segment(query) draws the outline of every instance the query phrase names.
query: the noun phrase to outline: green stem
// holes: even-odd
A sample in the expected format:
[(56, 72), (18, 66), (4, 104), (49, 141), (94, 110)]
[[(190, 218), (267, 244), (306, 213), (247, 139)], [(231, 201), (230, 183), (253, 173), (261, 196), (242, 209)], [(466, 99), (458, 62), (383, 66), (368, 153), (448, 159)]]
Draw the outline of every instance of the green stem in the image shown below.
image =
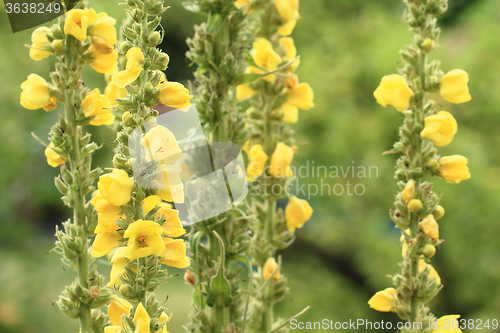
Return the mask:
[[(274, 213), (276, 209), (276, 201), (272, 199), (274, 198), (268, 197), (266, 201), (266, 216), (264, 224), (264, 237), (266, 241), (266, 244), (272, 244), (273, 236), (273, 219)], [(273, 253), (269, 253), (270, 257)]]
[(263, 300), (262, 309), (263, 314), (262, 323), (262, 332), (269, 332), (272, 328), (274, 321), (273, 304), (267, 300)]

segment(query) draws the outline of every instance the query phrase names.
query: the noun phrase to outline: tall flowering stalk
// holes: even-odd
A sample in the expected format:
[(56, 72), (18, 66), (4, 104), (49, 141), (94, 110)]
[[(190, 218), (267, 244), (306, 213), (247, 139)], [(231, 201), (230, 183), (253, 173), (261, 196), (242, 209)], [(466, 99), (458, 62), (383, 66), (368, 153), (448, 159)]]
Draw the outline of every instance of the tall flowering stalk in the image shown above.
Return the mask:
[[(246, 15), (235, 6), (233, 0), (191, 0), (183, 3), (188, 10), (208, 15), (208, 21), (195, 27), (195, 35), (187, 41), (189, 48), (187, 56), (197, 67), (195, 74), (196, 80), (196, 105), (201, 122), (209, 143), (213, 147), (212, 142), (230, 142), (241, 146), (247, 140), (248, 132), (245, 127), (246, 115), (237, 104), (234, 87), (245, 78), (244, 74), (245, 62), (244, 54), (248, 49), (251, 39)], [(193, 258), (191, 269), (186, 275), (186, 280), (194, 286), (195, 290), (188, 330), (192, 332), (233, 332), (242, 330), (245, 324), (245, 302), (247, 298), (242, 282), (248, 278), (242, 279), (243, 267), (247, 266), (251, 270), (247, 254), (250, 239), (248, 231), (248, 226), (253, 216), (239, 208), (233, 208), (227, 212), (193, 225), (189, 236), (190, 250)], [(202, 193), (199, 200), (211, 200), (213, 193)]]
[(85, 8), (85, 2), (81, 2), (59, 19), (52, 27), (40, 27), (33, 31), (29, 57), (37, 61), (55, 55), (55, 68), (50, 74), (52, 82), (48, 83), (41, 77), (35, 74), (29, 75), (27, 80), (21, 84), (21, 106), (33, 110), (41, 108), (47, 111), (55, 109), (58, 101), (64, 104), (64, 113), (59, 114), (59, 121), (51, 129), (49, 136), (50, 142), (45, 151), (48, 164), (53, 167), (60, 166), (61, 173), (55, 180), (55, 184), (63, 196), (62, 201), (73, 210), (73, 218), (63, 223), (63, 230), (56, 229), (57, 239), (55, 249), (62, 257), (65, 264), (76, 270), (77, 278), (71, 285), (67, 286), (57, 302), (60, 309), (71, 318), (79, 318), (81, 333), (102, 332), (107, 318), (98, 310), (111, 299), (111, 291), (103, 287), (103, 277), (97, 273), (95, 266), (91, 269), (92, 260), (89, 251), (90, 241), (97, 223), (97, 217), (87, 196), (94, 190), (93, 183), (100, 172), (100, 168), (92, 169), (92, 155), (99, 146), (90, 140), (90, 135), (84, 129), (89, 125), (97, 126), (113, 124), (114, 115), (109, 112), (107, 99), (102, 98), (99, 105), (90, 102), (89, 96), (96, 95), (82, 84), (81, 73), (85, 66), (89, 65), (95, 70), (101, 73), (108, 73), (116, 63), (117, 53), (113, 49), (116, 39), (115, 21), (105, 13), (97, 13), (92, 9)]
[[(250, 327), (253, 332), (285, 331), (283, 320), (276, 319), (273, 313), (274, 305), (283, 299), (287, 292), (286, 277), (280, 273), (281, 265), (276, 258), (276, 251), (286, 248), (293, 242), (295, 229), (302, 227), (311, 216), (313, 211), (308, 202), (292, 195), (285, 190), (294, 176), (290, 166), (297, 149), (294, 143), (294, 132), (285, 123), (296, 123), (298, 119), (298, 110), (310, 110), (314, 105), (312, 88), (306, 83), (299, 83), (298, 76), (294, 73), (300, 62), (291, 34), (299, 17), (299, 0), (284, 0), (268, 1), (254, 0), (235, 2), (241, 9), (255, 13), (254, 27), (257, 37), (249, 54), (247, 72), (257, 78), (237, 87), (237, 97), (241, 100), (250, 99), (251, 106), (247, 111), (249, 118), (248, 124), (252, 134), (245, 146), (249, 159), (247, 171), (247, 179), (252, 185), (251, 207), (258, 217), (251, 227), (253, 232), (251, 250), (252, 257), (258, 268), (254, 276), (250, 317)], [(278, 208), (277, 201), (289, 197), (286, 209)]]
[[(442, 241), (439, 237), (439, 227), (436, 221), (443, 217), (444, 209), (439, 204), (440, 197), (432, 191), (433, 185), (429, 178), (440, 177), (450, 183), (457, 183), (470, 178), (466, 157), (458, 155), (440, 157), (437, 147), (445, 146), (451, 143), (457, 131), (457, 123), (451, 113), (440, 110), (429, 94), (439, 92), (444, 100), (455, 104), (467, 102), (471, 99), (467, 85), (468, 76), (465, 71), (457, 69), (444, 74), (440, 69), (440, 63), (434, 60), (429, 62), (428, 55), (437, 46), (440, 33), (440, 29), (436, 27), (437, 17), (445, 12), (448, 5), (446, 0), (406, 0), (407, 9), (404, 18), (414, 35), (413, 43), (400, 53), (405, 64), (398, 74), (386, 75), (373, 95), (381, 106), (391, 106), (404, 115), (404, 122), (399, 131), (399, 140), (390, 152), (401, 155), (396, 164), (395, 177), (398, 181), (399, 191), (396, 197), (395, 210), (390, 212), (391, 218), (402, 232), (401, 240), (403, 261), (400, 265), (403, 270), (392, 277), (395, 288), (388, 288), (375, 294), (368, 303), (375, 311), (396, 312), (401, 318), (412, 323), (412, 328), (403, 330), (405, 332), (445, 332), (449, 329), (456, 329), (458, 314), (441, 317), (436, 324), (436, 319), (426, 304), (435, 297), (442, 287), (439, 275), (431, 265), (430, 261)], [(423, 324), (419, 329), (418, 323)], [(453, 331), (462, 332), (458, 329)]]
[[(114, 168), (112, 172), (101, 176), (92, 202), (98, 214), (98, 223), (95, 231), (97, 235), (92, 245), (92, 257), (102, 257), (113, 251), (111, 259), (113, 265), (108, 286), (118, 291), (123, 298), (115, 296), (108, 306), (109, 323), (105, 332), (166, 332), (167, 316), (162, 306), (157, 302), (154, 291), (170, 277), (161, 264), (181, 268), (189, 267), (190, 261), (186, 254), (186, 245), (182, 239), (173, 239), (186, 233), (176, 211), (169, 202), (178, 202), (173, 190), (163, 175), (167, 169), (174, 167), (180, 152), (175, 137), (167, 128), (157, 124), (158, 111), (152, 108), (160, 103), (173, 108), (181, 108), (190, 105), (191, 94), (179, 83), (167, 81), (163, 72), (167, 67), (170, 57), (156, 47), (163, 39), (162, 31), (157, 30), (161, 20), (160, 15), (166, 10), (163, 0), (127, 0), (129, 18), (122, 29), (124, 37), (118, 51), (127, 58), (124, 70), (114, 69), (104, 94), (112, 100), (113, 111), (122, 115), (121, 128), (117, 135), (118, 148), (113, 160)], [(136, 128), (143, 135), (137, 135)], [(145, 150), (146, 156), (140, 155)]]

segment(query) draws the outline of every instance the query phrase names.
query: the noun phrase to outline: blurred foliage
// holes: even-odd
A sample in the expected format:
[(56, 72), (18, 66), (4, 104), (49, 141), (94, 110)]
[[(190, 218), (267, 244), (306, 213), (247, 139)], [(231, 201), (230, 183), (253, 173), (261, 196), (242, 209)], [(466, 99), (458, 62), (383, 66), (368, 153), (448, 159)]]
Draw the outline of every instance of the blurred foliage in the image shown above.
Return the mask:
[[(300, 320), (307, 321), (365, 319), (372, 321), (397, 321), (396, 315), (379, 313), (368, 308), (366, 303), (373, 293), (389, 286), (391, 281), (385, 275), (397, 272), (400, 259), (399, 234), (387, 216), (397, 189), (392, 173), (395, 156), (382, 156), (383, 151), (391, 149), (403, 116), (391, 108), (383, 108), (376, 104), (372, 94), (383, 75), (394, 73), (400, 64), (398, 50), (410, 41), (410, 34), (401, 19), (403, 7), (399, 0), (368, 1), (364, 0), (302, 0), (301, 8), (302, 17), (293, 35), (302, 58), (298, 73), (301, 81), (310, 83), (316, 94), (316, 108), (300, 114), (299, 123), (292, 126), (298, 131), (299, 151), (294, 161), (295, 166), (305, 165), (346, 167), (353, 166), (378, 167), (378, 177), (366, 178), (325, 178), (311, 177), (299, 180), (301, 184), (347, 184), (363, 184), (366, 190), (363, 196), (316, 195), (309, 200), (315, 211), (312, 219), (297, 233), (298, 239), (294, 246), (282, 253), (284, 264), (283, 273), (289, 277), (293, 297), (285, 300), (277, 309), (279, 316), (289, 317), (308, 305), (312, 307)], [(446, 215), (440, 222), (441, 235), (445, 240), (433, 261), (446, 287), (431, 305), (437, 316), (458, 313), (468, 319), (500, 319), (500, 271), (497, 235), (500, 231), (500, 211), (496, 208), (500, 195), (500, 138), (498, 134), (500, 95), (500, 60), (500, 2), (496, 0), (450, 1), (450, 13), (444, 17), (441, 47), (430, 56), (443, 62), (443, 71), (461, 67), (470, 73), (472, 101), (462, 105), (452, 105), (436, 98), (445, 110), (453, 112), (459, 124), (459, 130), (452, 144), (440, 150), (443, 155), (460, 154), (468, 157), (472, 178), (457, 185), (435, 179), (437, 193), (442, 193)], [(1, 90), (0, 201), (0, 332), (76, 332), (76, 323), (66, 318), (52, 304), (63, 286), (73, 279), (73, 272), (64, 272), (55, 255), (46, 253), (52, 248), (54, 225), (65, 219), (69, 212), (61, 203), (52, 179), (58, 172), (45, 164), (44, 148), (31, 137), (30, 131), (45, 140), (49, 129), (56, 119), (56, 112), (24, 110), (19, 104), (20, 84), (32, 71), (48, 79), (47, 68), (53, 65), (51, 59), (33, 62), (23, 44), (30, 43), (30, 31), (0, 34), (0, 69), (3, 85)], [(193, 25), (204, 19), (183, 9), (179, 0), (168, 2), (173, 7), (165, 13), (162, 24), (167, 34), (162, 47), (172, 58), (167, 74), (170, 80), (184, 82), (192, 78), (192, 71), (185, 57), (186, 46), (184, 40), (193, 33)], [(174, 313), (168, 330), (173, 333), (182, 332), (181, 325), (187, 321), (191, 291), (178, 276), (161, 289), (162, 296), (170, 295), (166, 306)], [(96, 155), (95, 163), (110, 168), (114, 133), (107, 127), (93, 128), (94, 138), (105, 145)], [(97, 11), (106, 11), (120, 22), (125, 13), (117, 1), (94, 1), (90, 2)], [(89, 70), (84, 74), (86, 85), (103, 89), (105, 84), (103, 77)], [(7, 21), (1, 20), (0, 31), (5, 31)], [(100, 269), (104, 274), (109, 267), (103, 264)]]

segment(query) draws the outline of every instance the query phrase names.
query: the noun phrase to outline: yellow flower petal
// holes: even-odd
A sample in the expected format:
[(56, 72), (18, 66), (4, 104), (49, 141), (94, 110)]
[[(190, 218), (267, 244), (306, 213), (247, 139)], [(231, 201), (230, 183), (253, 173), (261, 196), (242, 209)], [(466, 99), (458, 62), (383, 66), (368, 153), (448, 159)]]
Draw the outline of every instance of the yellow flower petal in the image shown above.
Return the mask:
[(463, 180), (468, 180), (471, 176), (467, 165), (468, 161), (464, 156), (458, 155), (453, 155), (451, 156), (446, 156), (442, 157), (439, 161), (440, 165), (439, 170), (439, 175), (446, 181), (450, 183), (459, 183)]
[(409, 106), (410, 99), (414, 95), (413, 91), (409, 88), (408, 84), (405, 78), (398, 74), (394, 74), (383, 77), (379, 86), (374, 92), (374, 96), (379, 104), (385, 107), (389, 105), (394, 107), (401, 112), (407, 110)]
[(167, 82), (167, 81), (160, 85), (160, 90), (158, 96), (161, 103), (170, 107), (180, 109), (191, 105), (190, 101), (194, 96), (189, 94), (189, 90), (184, 87), (181, 83), (175, 82)]
[(292, 161), (294, 153), (292, 148), (281, 142), (277, 146), (271, 157), (271, 161), (269, 171), (268, 169), (269, 174), (276, 178), (289, 177), (293, 176), (293, 172), (290, 167), (289, 167)]
[(131, 260), (144, 257), (155, 254), (161, 257), (165, 252), (165, 247), (163, 243), (161, 235), (164, 229), (158, 223), (150, 221), (144, 221), (140, 219), (129, 225), (123, 237), (128, 239), (127, 251), (128, 251), (127, 257)]
[(444, 75), (440, 84), (440, 93), (445, 100), (452, 103), (458, 104), (467, 102), (471, 100), (471, 96), (469, 93), (468, 84), (469, 78), (468, 73), (460, 69), (456, 69), (451, 71)]
[(274, 271), (278, 268), (278, 265), (274, 257), (269, 257), (266, 262), (263, 268), (263, 278), (266, 282), (272, 275), (273, 280), (279, 280), (280, 276), (280, 274), (279, 269), (273, 276)]
[(384, 290), (377, 292), (368, 302), (369, 306), (373, 309), (382, 312), (389, 312), (394, 311), (395, 303), (397, 296), (396, 290), (393, 288), (388, 288)]
[(47, 162), (50, 166), (55, 167), (59, 166), (65, 163), (67, 157), (66, 155), (62, 156), (56, 153), (52, 148), (54, 148), (54, 144), (51, 142), (47, 148), (45, 150), (45, 155), (47, 159)]
[(454, 117), (448, 112), (444, 111), (441, 111), (436, 115), (429, 116), (425, 118), (425, 127), (420, 134), (422, 138), (429, 139), (433, 141), (438, 147), (446, 146), (453, 140), (454, 136), (457, 132), (457, 123)]
[(150, 333), (150, 317), (147, 312), (142, 303), (141, 301), (138, 306), (135, 313), (133, 321), (135, 325), (135, 329), (134, 333)]
[(289, 202), (285, 209), (285, 216), (287, 227), (290, 232), (294, 232), (296, 228), (302, 228), (303, 226), (310, 218), (312, 216), (313, 210), (309, 204), (306, 200), (299, 199), (295, 196), (289, 197)]
[(131, 308), (132, 310), (132, 305), (127, 301), (116, 296), (112, 296), (112, 299), (109, 304), (107, 310), (108, 317), (112, 325), (121, 327), (121, 314), (129, 315)]

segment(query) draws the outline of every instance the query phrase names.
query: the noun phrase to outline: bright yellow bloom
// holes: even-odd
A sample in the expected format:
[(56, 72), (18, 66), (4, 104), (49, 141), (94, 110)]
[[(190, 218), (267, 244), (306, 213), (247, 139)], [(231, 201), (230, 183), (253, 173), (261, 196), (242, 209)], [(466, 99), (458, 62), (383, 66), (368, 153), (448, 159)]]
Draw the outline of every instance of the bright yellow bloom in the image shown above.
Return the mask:
[(121, 245), (121, 241), (123, 237), (119, 231), (119, 227), (114, 224), (108, 227), (103, 225), (98, 225), (95, 231), (97, 235), (94, 240), (92, 246), (92, 250), (91, 255), (96, 258), (102, 257), (107, 254), (115, 248)]
[(437, 272), (431, 265), (427, 264), (424, 258), (420, 258), (419, 263), (419, 273), (421, 273), (427, 268), (429, 268), (429, 276), (428, 274), (429, 279), (436, 279), (437, 284), (438, 283), (441, 283), (441, 279)]
[(166, 81), (159, 86), (160, 90), (158, 94), (158, 98), (162, 104), (178, 109), (180, 109), (191, 105), (190, 101), (193, 97), (193, 95), (190, 95), (189, 90), (180, 83), (176, 82), (170, 82)]
[(165, 185), (165, 189), (159, 189), (159, 195), (162, 200), (169, 202), (180, 203), (184, 203), (184, 186), (179, 176), (181, 168), (175, 165), (174, 166), (170, 166), (163, 164), (157, 168), (157, 176), (154, 178)]
[[(458, 318), (460, 318), (460, 315), (447, 315), (438, 319), (438, 323), (437, 324), (438, 328), (434, 329), (432, 329), (432, 333), (462, 333), (461, 329), (459, 328)], [(457, 328), (453, 328), (453, 327), (457, 327)]]
[(42, 46), (49, 43), (48, 37), (46, 36), (51, 35), (51, 30), (47, 27), (39, 27), (33, 31), (31, 38), (32, 44), (30, 48), (30, 57), (34, 60), (38, 61), (48, 57), (53, 53), (46, 51)]
[(467, 165), (468, 161), (464, 156), (458, 155), (454, 155), (450, 156), (446, 156), (442, 157), (439, 161), (440, 165), (439, 170), (439, 175), (446, 181), (450, 183), (459, 183), (463, 180), (469, 179), (471, 176), (469, 169)]
[(251, 181), (259, 177), (264, 171), (264, 169), (269, 158), (267, 154), (263, 150), (261, 145), (258, 144), (251, 147), (248, 153), (249, 160), (249, 164), (247, 170), (247, 181)]
[(27, 80), (22, 83), (21, 86), (22, 91), (20, 97), (20, 104), (25, 108), (31, 110), (35, 110), (40, 108), (44, 108), (44, 110), (49, 111), (53, 110), (56, 106), (55, 97), (50, 97), (50, 89), (48, 83), (41, 77), (35, 74), (30, 74), (27, 79)]
[(162, 226), (164, 230), (163, 234), (170, 237), (179, 237), (185, 234), (186, 230), (183, 227), (178, 215), (180, 211), (170, 208), (163, 208), (158, 211), (158, 218), (165, 218), (165, 221)]
[(98, 190), (95, 195), (91, 202), (95, 209), (98, 215), (98, 224), (105, 226), (109, 226), (113, 224), (117, 220), (120, 218), (121, 208), (120, 206), (116, 206), (107, 201)]
[(128, 85), (134, 82), (139, 76), (143, 69), (145, 59), (141, 49), (136, 47), (132, 47), (126, 54), (127, 61), (125, 70), (116, 73), (112, 76), (112, 80), (115, 85), (120, 88), (124, 88)]
[(378, 292), (368, 301), (368, 305), (373, 309), (377, 311), (384, 312), (395, 312), (394, 307), (395, 309), (395, 301), (397, 298), (397, 294), (395, 288), (388, 288)]
[(107, 326), (105, 327), (104, 328), (104, 333), (121, 333), (123, 332), (121, 328), (121, 326)]
[(117, 44), (117, 32), (115, 27), (116, 19), (109, 17), (105, 12), (97, 14), (96, 21), (93, 25), (88, 34), (93, 37), (92, 40), (94, 44), (94, 38), (97, 37), (106, 41), (111, 45)]
[(258, 93), (254, 89), (250, 88), (248, 84), (241, 84), (236, 87), (236, 97), (238, 100), (242, 100), (253, 96)]
[(178, 159), (182, 157), (182, 152), (173, 133), (164, 126), (158, 125), (147, 132), (141, 142), (142, 146), (146, 149), (146, 154), (145, 159), (149, 162), (153, 160), (162, 162), (170, 165), (175, 164)]
[(396, 74), (385, 76), (383, 77), (379, 86), (374, 92), (374, 96), (379, 104), (385, 107), (389, 105), (394, 107), (400, 112), (404, 111), (408, 109), (410, 100), (414, 93), (409, 87), (407, 82), (405, 78), (400, 75)]
[(277, 281), (280, 277), (280, 274), (279, 269), (273, 276), (274, 271), (278, 268), (278, 265), (274, 257), (269, 257), (266, 262), (263, 268), (263, 279), (266, 281), (272, 276), (273, 279)]
[(135, 324), (135, 329), (134, 333), (150, 333), (150, 317), (147, 312), (142, 303), (141, 301), (138, 306), (136, 310), (135, 315), (133, 319), (133, 323)]
[(121, 284), (120, 276), (125, 276), (126, 271), (125, 267), (127, 264), (127, 247), (120, 247), (116, 249), (116, 250), (111, 259), (112, 264), (113, 264), (111, 269), (110, 276), (110, 281), (106, 286), (110, 287), (122, 285)]
[(426, 235), (430, 237), (433, 241), (436, 241), (439, 237), (439, 226), (436, 221), (433, 214), (429, 214), (421, 221), (420, 226)]
[(295, 123), (298, 121), (298, 108), (294, 105), (287, 102), (285, 102), (276, 110), (274, 111), (278, 112), (282, 112), (283, 116), (282, 120), (286, 122)]
[(405, 186), (403, 190), (401, 195), (404, 203), (406, 204), (414, 197), (415, 191), (415, 180), (411, 179), (410, 179)]
[[(263, 38), (258, 38), (253, 44), (253, 48), (250, 52), (257, 66), (261, 68), (254, 67), (250, 67), (251, 72), (261, 74), (272, 71), (276, 70), (278, 66), (282, 61), (281, 57), (275, 52), (271, 43), (267, 40)], [(274, 81), (275, 75), (273, 74), (267, 75), (264, 79), (270, 82)]]
[(314, 93), (312, 89), (308, 83), (299, 83), (292, 88), (287, 90), (287, 94), (286, 95), (288, 103), (292, 104), (302, 110), (308, 110), (314, 107)]
[(173, 239), (166, 237), (163, 238), (164, 248), (164, 255), (160, 257), (158, 261), (168, 266), (179, 268), (187, 268), (190, 264), (190, 259), (186, 255), (186, 245), (184, 241), (180, 239)]
[(134, 186), (134, 184), (129, 178), (127, 174), (124, 170), (114, 169), (112, 173), (105, 174), (100, 177), (98, 183), (98, 188), (100, 192), (104, 197), (107, 201), (116, 206), (120, 206), (124, 205), (129, 202), (131, 192)]
[(116, 296), (112, 296), (112, 299), (109, 304), (107, 310), (108, 317), (110, 321), (113, 326), (121, 326), (121, 318), (122, 314), (129, 315), (131, 308), (132, 310), (132, 305), (127, 301)]
[(281, 36), (287, 36), (291, 35), (296, 25), (297, 21), (298, 20), (289, 20), (278, 28), (278, 34)]
[(294, 153), (292, 148), (281, 142), (278, 143), (274, 152), (271, 157), (271, 161), (269, 170), (269, 174), (276, 178), (289, 177), (293, 176), (293, 172), (290, 167), (289, 167), (292, 161)]
[(161, 199), (160, 197), (155, 195), (150, 195), (152, 196), (149, 196), (143, 200), (143, 210), (145, 215), (149, 213), (150, 211), (161, 203)]
[[(280, 38), (280, 44), (284, 49), (286, 54), (283, 58), (284, 61), (290, 61), (294, 60), (297, 56), (297, 51), (295, 46), (294, 41), (291, 37), (284, 37)], [(297, 59), (292, 63), (288, 69), (289, 71), (294, 72), (299, 65), (301, 60)]]
[(275, 5), (278, 12), (285, 22), (286, 21), (295, 20), (299, 18), (299, 0), (275, 0)]
[(168, 333), (167, 328), (167, 324), (166, 324), (169, 320), (169, 319), (168, 315), (164, 312), (163, 311), (161, 315), (158, 319), (158, 322), (161, 324), (165, 324), (160, 332), (161, 333)]
[(421, 137), (423, 138), (432, 140), (438, 147), (446, 146), (452, 141), (454, 136), (457, 132), (457, 123), (455, 119), (449, 112), (445, 111), (441, 111), (436, 115), (429, 116), (425, 118), (425, 127), (421, 133)]
[(471, 96), (469, 93), (468, 84), (469, 78), (468, 73), (460, 69), (456, 69), (449, 72), (445, 75), (443, 77), (440, 84), (440, 93), (445, 100), (452, 103), (457, 104), (463, 103), (467, 102), (471, 100)]
[(303, 226), (310, 218), (312, 216), (313, 210), (309, 204), (306, 200), (299, 199), (295, 196), (291, 196), (287, 205), (285, 209), (285, 216), (287, 228), (290, 232), (294, 232), (296, 228), (302, 228)]
[(150, 221), (144, 221), (140, 219), (129, 225), (123, 236), (124, 238), (128, 238), (128, 242), (127, 249), (128, 253), (127, 257), (132, 260), (156, 254), (161, 257), (165, 254), (165, 249), (161, 235), (164, 229), (158, 223)]
[(80, 41), (84, 41), (87, 37), (87, 31), (88, 27), (96, 23), (97, 17), (96, 12), (92, 9), (73, 9), (66, 13), (66, 18), (64, 28), (64, 33), (73, 36)]
[(116, 99), (125, 97), (128, 94), (125, 88), (119, 88), (111, 81), (109, 81), (105, 89), (104, 94), (108, 99), (112, 106), (116, 105)]
[(96, 72), (103, 74), (113, 74), (117, 71), (117, 66), (118, 54), (116, 50), (112, 49), (108, 53), (101, 52), (94, 45), (88, 50), (92, 53), (90, 55), (93, 59), (90, 65)]
[(67, 156), (65, 155), (62, 156), (56, 153), (52, 148), (56, 147), (55, 146), (51, 141), (49, 145), (45, 150), (45, 155), (47, 159), (47, 162), (50, 166), (55, 167), (59, 166), (65, 163)]
[(93, 117), (89, 124), (96, 126), (105, 125), (112, 125), (114, 121), (115, 117), (110, 111), (110, 105), (109, 101), (105, 95), (101, 95), (99, 89), (95, 87), (95, 89), (88, 93), (82, 102), (81, 106), (83, 112), (86, 117)]

